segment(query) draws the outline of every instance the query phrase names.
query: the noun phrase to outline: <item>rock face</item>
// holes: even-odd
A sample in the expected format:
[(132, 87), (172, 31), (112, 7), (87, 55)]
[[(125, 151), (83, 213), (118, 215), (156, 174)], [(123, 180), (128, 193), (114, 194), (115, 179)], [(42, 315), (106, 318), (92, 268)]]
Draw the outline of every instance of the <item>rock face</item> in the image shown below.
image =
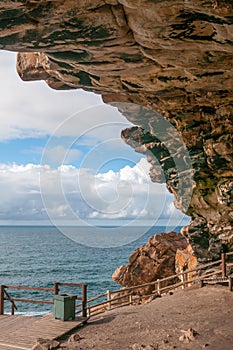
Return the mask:
[[(190, 226), (182, 228), (182, 233), (187, 237), (200, 260), (204, 260), (213, 258), (217, 258), (220, 252), (225, 249), (232, 249), (232, 208), (233, 183), (232, 158), (232, 120), (224, 121), (215, 124), (217, 127), (211, 130), (211, 123), (207, 123), (209, 131), (205, 133), (204, 128), (200, 129), (204, 118), (200, 122), (198, 129), (203, 131), (200, 138), (193, 127), (191, 130), (186, 130), (181, 134), (190, 133), (185, 143), (189, 154), (188, 160), (186, 152), (173, 132), (173, 137), (161, 138), (164, 136), (155, 136), (160, 121), (157, 116), (150, 124), (151, 132), (145, 131), (145, 128), (136, 127), (124, 130), (122, 136), (126, 143), (132, 146), (136, 151), (147, 155), (147, 159), (152, 165), (150, 172), (152, 181), (158, 182), (162, 182), (166, 181), (168, 190), (175, 195), (175, 206), (181, 210), (192, 218)], [(140, 122), (140, 113), (136, 113), (134, 108), (134, 123), (144, 127), (145, 122)], [(171, 131), (167, 128), (166, 135), (171, 135)], [(183, 159), (187, 164), (181, 164), (179, 159)], [(132, 120), (132, 113), (128, 114), (128, 119)], [(218, 154), (213, 150), (221, 148)], [(214, 121), (214, 117), (208, 120)], [(212, 151), (207, 148), (210, 146)], [(224, 146), (227, 150), (223, 151)], [(196, 119), (194, 123), (198, 123)], [(197, 137), (199, 137), (199, 145)]]
[[(112, 276), (113, 280), (125, 287), (143, 284), (149, 282), (155, 281), (156, 279), (160, 279), (176, 274), (175, 267), (186, 265), (186, 269), (190, 269), (196, 266), (197, 260), (193, 254), (193, 252), (185, 237), (178, 233), (174, 232), (167, 232), (169, 233), (156, 234), (150, 238), (148, 242), (135, 250), (130, 256), (128, 265), (123, 265), (116, 269)], [(151, 293), (154, 287), (146, 287), (143, 293)], [(184, 256), (186, 250), (186, 257), (182, 260), (180, 256)], [(170, 280), (169, 284), (177, 282), (175, 280)], [(165, 287), (167, 282), (163, 282), (164, 284), (160, 287)], [(175, 262), (177, 257), (177, 265)]]
[[(233, 189), (233, 164), (232, 149), (233, 119), (233, 83), (232, 74), (233, 52), (233, 0), (155, 0), (81, 0), (77, 2), (70, 0), (19, 0), (15, 1), (5, 0), (0, 3), (0, 49), (19, 51), (17, 71), (24, 80), (44, 79), (54, 89), (71, 89), (82, 88), (86, 90), (101, 93), (106, 103), (120, 103), (119, 107), (130, 121), (138, 127), (125, 130), (122, 135), (126, 142), (147, 156), (152, 165), (151, 172), (152, 181), (166, 182), (168, 188), (175, 196), (175, 205), (191, 217), (191, 224), (183, 230), (200, 260), (216, 258), (222, 250), (232, 249), (233, 243), (232, 223), (233, 219), (232, 197)], [(166, 118), (183, 140), (189, 155), (188, 166), (178, 170), (179, 159), (185, 160), (184, 152), (178, 147), (177, 155), (171, 143), (174, 134), (168, 133), (165, 140), (157, 136), (159, 115)], [(151, 112), (140, 114), (140, 106), (147, 107)], [(138, 104), (126, 108), (121, 103)]]

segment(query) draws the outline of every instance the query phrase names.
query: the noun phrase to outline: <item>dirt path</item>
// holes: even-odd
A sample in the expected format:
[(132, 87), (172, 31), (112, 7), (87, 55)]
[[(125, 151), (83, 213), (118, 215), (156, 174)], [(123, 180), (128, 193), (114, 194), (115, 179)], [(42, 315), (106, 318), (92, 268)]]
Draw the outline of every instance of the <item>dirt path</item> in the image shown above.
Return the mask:
[[(107, 312), (104, 314), (91, 318), (87, 325), (82, 328), (77, 332), (82, 339), (63, 348), (85, 350), (89, 349), (108, 350), (139, 350), (143, 349), (150, 350), (154, 349), (163, 350), (177, 349), (188, 350), (196, 350), (206, 348), (212, 350), (233, 350), (233, 293), (228, 291), (226, 287), (217, 286), (213, 287), (206, 287), (199, 289), (189, 289), (177, 291), (172, 295), (164, 296), (144, 305), (126, 307)], [(187, 343), (181, 342), (179, 339), (182, 334), (181, 330), (187, 330), (190, 328), (195, 329), (198, 333), (194, 341)]]

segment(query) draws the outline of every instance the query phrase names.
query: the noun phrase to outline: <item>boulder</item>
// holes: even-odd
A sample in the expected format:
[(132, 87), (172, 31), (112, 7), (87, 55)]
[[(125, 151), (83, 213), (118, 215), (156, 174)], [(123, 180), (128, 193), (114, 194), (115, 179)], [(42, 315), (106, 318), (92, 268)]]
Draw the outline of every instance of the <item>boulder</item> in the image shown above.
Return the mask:
[(58, 349), (60, 345), (59, 341), (46, 339), (40, 338), (39, 339), (38, 337), (37, 342), (33, 347), (32, 350), (49, 350)]
[[(176, 274), (176, 256), (180, 256), (182, 251), (187, 251), (187, 254), (183, 253), (182, 256), (187, 256), (189, 251), (190, 257), (186, 259), (179, 259), (179, 267), (181, 267), (183, 262), (185, 265), (189, 260), (193, 262), (195, 258), (187, 240), (182, 234), (175, 232), (168, 232), (166, 233), (156, 234), (151, 237), (148, 242), (135, 250), (130, 256), (128, 264), (118, 267), (112, 275), (113, 280), (118, 283), (123, 287), (128, 287), (142, 284), (154, 281)], [(149, 294), (154, 290), (154, 285), (138, 290), (138, 293), (144, 293)], [(177, 278), (163, 282), (162, 287), (176, 282)], [(178, 250), (179, 254), (176, 254)]]

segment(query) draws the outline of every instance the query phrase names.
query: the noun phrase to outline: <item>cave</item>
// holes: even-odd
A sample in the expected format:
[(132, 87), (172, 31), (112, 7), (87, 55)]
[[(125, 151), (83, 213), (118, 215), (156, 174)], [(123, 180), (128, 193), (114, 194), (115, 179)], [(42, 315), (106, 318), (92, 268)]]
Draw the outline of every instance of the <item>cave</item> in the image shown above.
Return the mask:
[(0, 3), (0, 49), (18, 52), (17, 65), (18, 74), (24, 81), (43, 80), (53, 89), (82, 89), (100, 94), (104, 102), (117, 107), (128, 120), (136, 126), (122, 130), (122, 139), (138, 152), (145, 154), (151, 165), (150, 175), (153, 182), (166, 182), (167, 188), (175, 197), (175, 206), (191, 218), (190, 225), (183, 228), (182, 233), (187, 239), (199, 261), (218, 259), (221, 253), (232, 250), (233, 244), (233, 156), (232, 148), (233, 126), (233, 80), (232, 76), (233, 58), (233, 0), (164, 1), (136, 0), (84, 0), (76, 2), (71, 0), (21, 0), (15, 1), (5, 0)]

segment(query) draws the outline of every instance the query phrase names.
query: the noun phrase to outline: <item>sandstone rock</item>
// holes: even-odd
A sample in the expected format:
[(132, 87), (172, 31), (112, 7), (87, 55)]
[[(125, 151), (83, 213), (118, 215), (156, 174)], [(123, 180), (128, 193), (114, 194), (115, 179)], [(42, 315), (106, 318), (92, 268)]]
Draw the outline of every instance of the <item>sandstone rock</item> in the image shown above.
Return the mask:
[[(232, 197), (233, 159), (232, 145), (233, 125), (233, 82), (232, 73), (233, 53), (232, 49), (233, 41), (233, 0), (150, 1), (146, 0), (83, 0), (76, 2), (71, 0), (17, 1), (4, 0), (0, 5), (0, 49), (19, 51), (17, 68), (22, 80), (45, 79), (48, 85), (56, 89), (73, 89), (80, 88), (102, 94), (103, 100), (107, 103), (129, 103), (133, 105), (133, 111), (123, 110), (124, 115), (139, 128), (128, 129), (121, 137), (139, 152), (146, 154), (152, 166), (150, 173), (152, 181), (166, 182), (168, 190), (175, 195), (175, 206), (191, 217), (191, 224), (184, 232), (199, 260), (217, 259), (221, 251), (233, 249), (232, 219), (233, 205)], [(158, 113), (177, 130), (190, 156), (185, 156), (174, 132), (168, 128), (164, 133), (168, 139), (161, 140), (161, 132), (158, 138)], [(188, 167), (180, 171), (178, 163), (186, 158), (190, 160)], [(142, 106), (147, 107), (152, 113), (139, 113)], [(135, 147), (135, 136), (138, 142)]]
[[(198, 260), (194, 253), (194, 252), (190, 244), (185, 248), (183, 249), (177, 249), (175, 259), (175, 268), (177, 274), (186, 270), (191, 270), (196, 268), (198, 264)], [(194, 272), (190, 272), (187, 277), (190, 279), (196, 273)]]
[(36, 343), (35, 346), (33, 346), (32, 350), (49, 350), (58, 349), (60, 344), (58, 341), (54, 340), (45, 339), (41, 338), (38, 338)]
[[(135, 250), (131, 255), (129, 259), (129, 264), (122, 266), (115, 271), (112, 277), (114, 281), (120, 284), (124, 287), (126, 287), (143, 284), (149, 282), (155, 281), (158, 279), (164, 278), (175, 274), (175, 262), (176, 254), (178, 249), (183, 250), (188, 247), (188, 243), (185, 237), (178, 233), (174, 232), (167, 232), (169, 233), (156, 234), (150, 238), (148, 242)], [(146, 287), (139, 291), (139, 293), (151, 293), (155, 287)], [(168, 282), (173, 284), (176, 280), (172, 280)], [(167, 286), (167, 282), (164, 282), (163, 286)]]
[(136, 343), (132, 345), (132, 350), (141, 350), (141, 345), (140, 344), (136, 344)]
[(134, 345), (133, 343), (132, 350), (158, 350), (158, 345), (146, 345), (148, 346), (142, 345), (135, 343)]
[(194, 341), (198, 333), (193, 329), (191, 328), (190, 327), (187, 331), (183, 330), (180, 331), (184, 334), (179, 337), (179, 341), (186, 343), (191, 343), (189, 342)]
[(76, 334), (73, 334), (69, 337), (68, 342), (68, 343), (72, 343), (79, 342), (81, 339), (80, 335), (78, 333), (74, 333)]

